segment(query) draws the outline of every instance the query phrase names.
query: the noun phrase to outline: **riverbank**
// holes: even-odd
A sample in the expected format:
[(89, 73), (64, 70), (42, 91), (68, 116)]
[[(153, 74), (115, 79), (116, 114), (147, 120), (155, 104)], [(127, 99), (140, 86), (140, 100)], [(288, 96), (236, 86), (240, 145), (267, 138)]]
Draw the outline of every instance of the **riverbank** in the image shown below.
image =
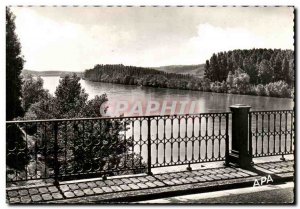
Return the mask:
[[(110, 83), (95, 82), (84, 80), (80, 80), (81, 85), (89, 95), (89, 99), (93, 99), (95, 96), (99, 96), (107, 93), (108, 101), (107, 105), (112, 107), (116, 102), (121, 101), (132, 103), (139, 101), (143, 104), (149, 103), (149, 101), (156, 101), (162, 104), (166, 101), (171, 102), (175, 101), (180, 102), (188, 102), (195, 101), (199, 107), (199, 113), (212, 112), (220, 112), (229, 111), (229, 107), (234, 104), (246, 104), (251, 106), (253, 110), (268, 110), (289, 109), (293, 109), (294, 105), (293, 99), (261, 96), (247, 95), (231, 94), (185, 90), (149, 87), (145, 86), (139, 87), (135, 85), (126, 85)], [(44, 88), (48, 90), (53, 95), (59, 83), (60, 77), (42, 77), (44, 81)], [(125, 112), (124, 115), (130, 117), (129, 112)], [(108, 113), (111, 111), (109, 107)]]
[(260, 84), (256, 85), (252, 85), (248, 84), (248, 85), (234, 87), (226, 82), (213, 82), (205, 81), (199, 86), (194, 84), (188, 85), (190, 84), (184, 84), (186, 87), (181, 88), (172, 86), (165, 87), (164, 85), (159, 85), (140, 82), (135, 83), (135, 82), (128, 83), (124, 82), (113, 82), (104, 80), (98, 81), (93, 80), (95, 79), (83, 78), (81, 79), (91, 82), (108, 83), (124, 85), (144, 87), (148, 87), (160, 89), (169, 89), (184, 90), (206, 92), (210, 92), (226, 94), (235, 94), (240, 95), (259, 96), (271, 97), (282, 98), (294, 98), (294, 89), (289, 87), (287, 84), (281, 81), (271, 83), (264, 85)]

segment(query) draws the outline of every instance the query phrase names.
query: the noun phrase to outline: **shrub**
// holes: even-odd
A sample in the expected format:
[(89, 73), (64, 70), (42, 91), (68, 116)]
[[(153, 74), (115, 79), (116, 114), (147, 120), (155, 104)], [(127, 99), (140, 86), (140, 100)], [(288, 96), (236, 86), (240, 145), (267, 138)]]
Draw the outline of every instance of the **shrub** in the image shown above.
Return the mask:
[(256, 95), (261, 96), (266, 96), (267, 95), (266, 92), (264, 85), (260, 84), (258, 84), (255, 88)]
[(268, 96), (277, 97), (291, 97), (291, 90), (286, 82), (282, 81), (278, 81), (276, 82), (270, 83), (265, 86), (266, 92)]

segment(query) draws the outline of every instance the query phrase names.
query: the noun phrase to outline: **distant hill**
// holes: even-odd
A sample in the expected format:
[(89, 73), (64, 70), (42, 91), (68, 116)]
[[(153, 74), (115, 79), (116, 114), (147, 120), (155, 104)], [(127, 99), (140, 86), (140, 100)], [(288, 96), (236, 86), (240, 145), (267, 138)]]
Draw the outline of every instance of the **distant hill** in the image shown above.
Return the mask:
[(147, 86), (154, 87), (166, 88), (181, 89), (189, 89), (196, 90), (199, 84), (202, 79), (192, 75), (175, 73), (168, 73), (151, 68), (140, 67), (130, 66), (125, 66), (120, 64), (118, 65), (95, 65), (94, 68), (86, 70), (84, 74), (84, 79), (95, 82), (100, 82), (115, 83), (129, 85)]
[(78, 75), (79, 77), (83, 77), (83, 72), (79, 72), (65, 71), (39, 71), (27, 70), (23, 70), (22, 73), (24, 75), (31, 74), (35, 76), (64, 76), (69, 74), (69, 75), (74, 73)]
[[(169, 73), (179, 74), (186, 75), (192, 75), (201, 78), (204, 76), (204, 68), (205, 64), (199, 64), (197, 65), (175, 65), (156, 67), (151, 67), (151, 69), (153, 69), (164, 72)], [(67, 74), (71, 74), (76, 73), (79, 77), (83, 77), (83, 72), (62, 71), (38, 71), (28, 70), (24, 70), (23, 69), (22, 74), (26, 75), (27, 74), (31, 74), (37, 76), (63, 76)]]
[(204, 75), (205, 64), (200, 64), (196, 65), (177, 65), (163, 66), (154, 68), (154, 69), (168, 73), (185, 74), (189, 74), (198, 77), (203, 77)]

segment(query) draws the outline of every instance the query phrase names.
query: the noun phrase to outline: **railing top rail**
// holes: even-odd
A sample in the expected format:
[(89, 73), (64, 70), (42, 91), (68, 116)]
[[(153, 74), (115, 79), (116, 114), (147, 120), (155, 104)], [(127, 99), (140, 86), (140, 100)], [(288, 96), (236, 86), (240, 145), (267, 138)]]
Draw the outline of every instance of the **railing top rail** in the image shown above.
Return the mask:
[(208, 113), (182, 114), (164, 115), (154, 115), (136, 116), (132, 116), (114, 117), (102, 117), (84, 118), (80, 118), (62, 119), (49, 119), (31, 120), (26, 120), (10, 121), (6, 121), (7, 124), (21, 123), (46, 122), (60, 122), (69, 121), (73, 121), (96, 120), (100, 120), (117, 119), (121, 119), (147, 118), (166, 117), (187, 116), (212, 115), (225, 114), (229, 114), (232, 112), (206, 112)]
[(295, 111), (290, 109), (290, 110), (285, 109), (287, 110), (262, 110), (254, 111), (250, 111), (250, 113), (262, 113), (275, 112), (273, 113), (279, 112), (277, 113), (284, 112), (291, 112)]

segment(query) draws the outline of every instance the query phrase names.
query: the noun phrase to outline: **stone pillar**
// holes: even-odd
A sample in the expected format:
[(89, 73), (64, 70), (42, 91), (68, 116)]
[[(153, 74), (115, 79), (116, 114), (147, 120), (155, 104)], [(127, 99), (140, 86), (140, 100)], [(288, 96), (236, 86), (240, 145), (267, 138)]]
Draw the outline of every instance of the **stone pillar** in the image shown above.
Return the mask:
[(238, 104), (236, 105), (230, 106), (230, 109), (232, 113), (232, 150), (228, 157), (228, 163), (233, 164), (239, 167), (246, 168), (251, 166), (252, 162), (252, 153), (250, 153), (251, 149), (248, 148), (253, 145), (252, 144), (249, 140), (249, 136), (248, 115), (251, 107), (246, 105)]

